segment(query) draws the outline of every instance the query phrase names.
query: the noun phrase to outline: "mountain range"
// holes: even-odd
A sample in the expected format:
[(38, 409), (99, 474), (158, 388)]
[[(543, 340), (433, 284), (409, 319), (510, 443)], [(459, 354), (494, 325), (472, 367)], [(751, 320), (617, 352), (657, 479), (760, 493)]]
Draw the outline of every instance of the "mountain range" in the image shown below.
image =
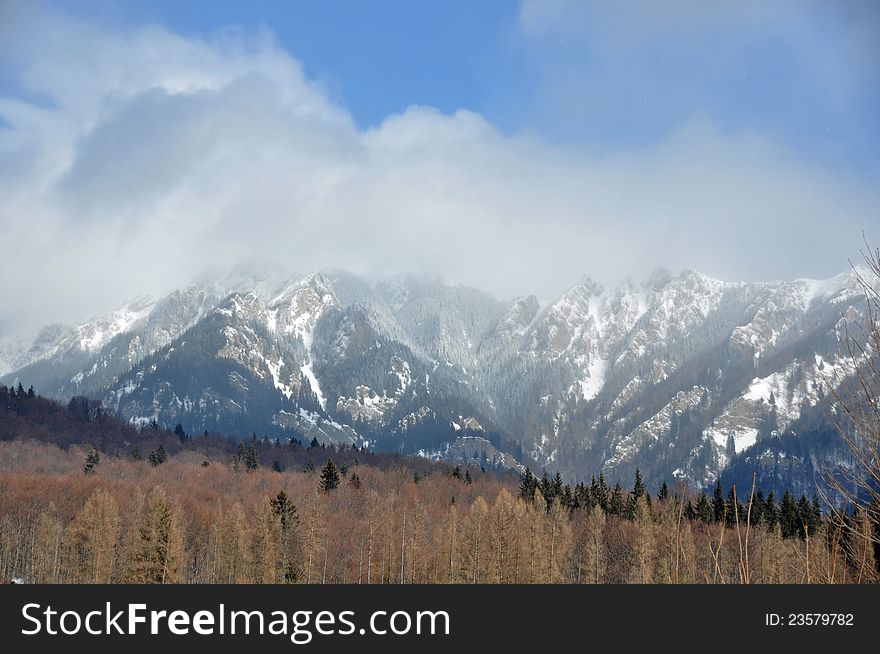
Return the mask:
[(189, 433), (208, 431), (353, 444), (484, 466), (557, 470), (576, 480), (603, 472), (607, 478), (627, 478), (639, 467), (647, 480), (680, 479), (702, 488), (730, 470), (760, 470), (769, 485), (784, 467), (806, 488), (821, 473), (822, 461), (842, 462), (834, 438), (801, 439), (829, 394), (853, 370), (841, 347), (846, 322), (861, 315), (864, 298), (854, 270), (829, 279), (756, 283), (718, 280), (690, 269), (674, 276), (661, 268), (641, 283), (627, 281), (608, 290), (586, 277), (548, 304), (531, 295), (504, 301), (472, 288), (413, 277), (373, 283), (343, 271), (287, 276), (244, 274), (198, 280), (159, 299), (138, 297), (112, 312), (78, 325), (50, 325), (29, 333), (0, 325), (0, 382), (30, 384), (43, 395), (64, 399), (82, 395), (99, 400), (134, 424), (182, 425)]

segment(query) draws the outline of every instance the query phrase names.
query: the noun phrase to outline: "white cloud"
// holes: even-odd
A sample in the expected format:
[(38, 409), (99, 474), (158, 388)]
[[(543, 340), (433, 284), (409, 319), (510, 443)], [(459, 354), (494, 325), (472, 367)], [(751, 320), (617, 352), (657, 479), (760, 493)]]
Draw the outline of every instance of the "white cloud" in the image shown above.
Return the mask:
[(138, 292), (158, 293), (181, 284), (208, 267), (227, 267), (242, 259), (269, 259), (299, 271), (336, 267), (367, 274), (425, 273), (475, 285), (502, 295), (536, 292), (547, 298), (588, 273), (610, 283), (629, 274), (639, 277), (658, 265), (695, 267), (720, 275), (751, 278), (832, 274), (857, 252), (862, 226), (876, 232), (879, 185), (804, 165), (758, 135), (730, 137), (695, 121), (658, 146), (600, 156), (498, 131), (480, 115), (463, 110), (447, 116), (427, 107), (413, 107), (366, 132), (358, 131), (346, 109), (333, 103), (321, 87), (306, 78), (301, 65), (266, 35), (228, 32), (201, 39), (181, 37), (158, 27), (116, 31), (54, 15), (24, 16), (0, 55), (16, 61), (27, 100), (0, 99), (0, 115), (11, 127), (0, 130), (1, 314), (25, 313), (56, 320), (100, 310)]

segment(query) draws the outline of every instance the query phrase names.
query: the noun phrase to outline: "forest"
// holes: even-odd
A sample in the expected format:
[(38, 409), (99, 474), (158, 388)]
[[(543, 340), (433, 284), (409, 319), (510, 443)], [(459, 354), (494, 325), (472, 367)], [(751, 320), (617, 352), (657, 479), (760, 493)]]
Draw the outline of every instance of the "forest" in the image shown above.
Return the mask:
[(29, 583), (376, 583), (868, 583), (878, 581), (877, 506), (828, 511), (817, 498), (765, 495), (757, 489), (715, 486), (709, 493), (678, 484), (647, 490), (638, 471), (632, 483), (608, 483), (601, 475), (572, 487), (558, 475), (509, 474), (354, 448), (253, 437), (240, 442), (215, 434), (188, 435), (181, 424), (171, 431), (154, 424), (139, 429), (108, 414), (95, 402), (76, 397), (65, 406), (19, 388), (0, 387), (0, 579)]

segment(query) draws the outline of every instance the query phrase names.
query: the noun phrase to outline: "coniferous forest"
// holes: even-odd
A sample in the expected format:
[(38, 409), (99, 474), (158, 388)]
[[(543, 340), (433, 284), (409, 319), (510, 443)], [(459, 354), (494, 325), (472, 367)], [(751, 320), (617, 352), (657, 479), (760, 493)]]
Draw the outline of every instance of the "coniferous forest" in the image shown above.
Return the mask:
[(285, 443), (255, 436), (238, 442), (217, 434), (189, 435), (182, 424), (170, 431), (153, 424), (139, 429), (108, 414), (97, 402), (75, 397), (66, 407), (20, 387), (0, 389), (0, 578), (28, 583), (656, 583), (868, 583), (878, 581), (877, 507), (831, 510), (817, 497), (766, 494), (752, 488), (693, 489), (665, 482), (657, 489), (646, 489), (639, 471), (632, 480), (606, 480), (601, 474), (572, 486), (558, 474), (514, 474), (431, 462), (419, 458), (295, 440)]

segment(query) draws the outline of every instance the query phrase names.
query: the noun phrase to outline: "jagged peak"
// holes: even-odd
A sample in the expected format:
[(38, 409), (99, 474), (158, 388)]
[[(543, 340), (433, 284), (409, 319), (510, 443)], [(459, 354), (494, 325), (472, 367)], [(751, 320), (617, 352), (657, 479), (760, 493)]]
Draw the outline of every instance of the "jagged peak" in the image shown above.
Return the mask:
[(540, 303), (538, 299), (535, 295), (526, 295), (514, 298), (510, 303), (507, 310), (500, 320), (499, 325), (504, 326), (508, 329), (512, 328), (515, 331), (524, 329), (533, 322), (540, 309)]
[(658, 267), (646, 278), (642, 284), (644, 288), (657, 292), (661, 290), (672, 281), (673, 277), (669, 270), (664, 267)]
[(294, 276), (285, 281), (278, 289), (269, 303), (272, 306), (281, 304), (299, 296), (300, 292), (306, 289), (311, 291), (321, 300), (329, 296), (331, 301), (338, 304), (331, 280), (323, 272), (317, 271), (303, 276)]
[(594, 280), (589, 275), (584, 275), (575, 286), (570, 289), (570, 292), (576, 289), (580, 291), (586, 291), (588, 296), (598, 296), (602, 295), (605, 289), (600, 283)]

